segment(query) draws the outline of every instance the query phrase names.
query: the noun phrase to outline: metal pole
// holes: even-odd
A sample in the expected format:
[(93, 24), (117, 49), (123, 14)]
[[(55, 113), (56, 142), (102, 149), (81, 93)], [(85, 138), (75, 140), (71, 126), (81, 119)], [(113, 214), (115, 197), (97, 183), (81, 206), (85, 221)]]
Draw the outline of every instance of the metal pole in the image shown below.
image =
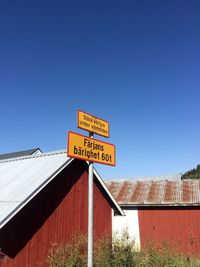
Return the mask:
[[(93, 167), (94, 163), (93, 162), (89, 162), (88, 181), (88, 265), (86, 266), (90, 267), (93, 267)], [(90, 138), (93, 138), (93, 133), (90, 132), (89, 135)]]

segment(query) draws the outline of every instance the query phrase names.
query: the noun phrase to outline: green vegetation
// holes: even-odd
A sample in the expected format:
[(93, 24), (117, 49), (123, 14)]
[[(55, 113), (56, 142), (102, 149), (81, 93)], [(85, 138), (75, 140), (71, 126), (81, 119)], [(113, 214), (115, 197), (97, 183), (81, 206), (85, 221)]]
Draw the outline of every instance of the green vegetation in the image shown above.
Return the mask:
[(181, 176), (181, 179), (200, 179), (200, 165), (197, 165), (196, 170), (195, 168), (189, 171), (188, 171)]
[[(94, 253), (94, 267), (200, 267), (200, 260), (193, 258), (189, 258), (178, 252), (168, 243), (164, 242), (159, 248), (152, 243), (149, 243), (144, 249), (138, 250), (134, 245), (134, 241), (130, 239), (130, 238), (126, 231), (122, 236), (118, 236), (114, 237), (113, 245), (110, 238), (106, 238), (99, 240), (95, 240)], [(76, 235), (71, 242), (63, 244), (59, 246), (54, 245), (50, 251), (48, 258), (49, 266), (52, 267), (83, 267), (87, 266), (87, 241), (85, 235)]]

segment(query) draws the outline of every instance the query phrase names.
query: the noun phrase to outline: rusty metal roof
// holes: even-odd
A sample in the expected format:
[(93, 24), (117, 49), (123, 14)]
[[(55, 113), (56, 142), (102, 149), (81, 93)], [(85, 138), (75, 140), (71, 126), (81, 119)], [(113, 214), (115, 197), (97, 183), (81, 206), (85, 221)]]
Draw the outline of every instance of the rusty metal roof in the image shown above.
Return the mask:
[(171, 205), (175, 206), (184, 205), (200, 205), (200, 180), (191, 179), (193, 180), (181, 180), (173, 181), (163, 180), (157, 181), (159, 180), (137, 181), (130, 180), (122, 181), (108, 181), (106, 184), (113, 196), (118, 202), (121, 205), (127, 205), (140, 206), (149, 205), (147, 206), (155, 205), (159, 206), (166, 205)]

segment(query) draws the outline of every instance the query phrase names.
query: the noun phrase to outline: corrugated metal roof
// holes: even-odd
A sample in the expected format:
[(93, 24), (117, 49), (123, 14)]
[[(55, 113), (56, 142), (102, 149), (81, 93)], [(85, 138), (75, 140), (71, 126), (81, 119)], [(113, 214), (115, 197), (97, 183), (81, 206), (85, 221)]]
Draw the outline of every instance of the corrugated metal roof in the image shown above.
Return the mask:
[(110, 181), (106, 183), (109, 189), (113, 195), (120, 205), (135, 205), (133, 206), (142, 205), (140, 206), (147, 205), (172, 205), (176, 206), (181, 205), (200, 205), (200, 180), (195, 180), (184, 180), (170, 181), (166, 180), (154, 181), (147, 180), (149, 181)]
[(71, 160), (71, 159), (66, 156), (66, 151), (51, 153), (46, 153), (29, 156), (10, 159), (0, 160), (0, 191), (1, 189), (0, 198), (0, 228), (26, 204), (31, 199), (48, 183), (54, 178), (56, 174), (62, 170)]
[(21, 151), (14, 152), (5, 154), (0, 154), (0, 160), (13, 158), (18, 157), (32, 155), (37, 153), (41, 153), (43, 152), (39, 149), (41, 148), (34, 148), (32, 149)]
[[(61, 171), (74, 159), (68, 158), (66, 152), (62, 150), (50, 153), (45, 153), (28, 156), (24, 157), (20, 157), (11, 159), (0, 160), (0, 219), (0, 229), (17, 213)], [(123, 212), (111, 194), (102, 180), (98, 173), (94, 170), (97, 179), (107, 194), (110, 199), (114, 209), (118, 214), (123, 215)]]

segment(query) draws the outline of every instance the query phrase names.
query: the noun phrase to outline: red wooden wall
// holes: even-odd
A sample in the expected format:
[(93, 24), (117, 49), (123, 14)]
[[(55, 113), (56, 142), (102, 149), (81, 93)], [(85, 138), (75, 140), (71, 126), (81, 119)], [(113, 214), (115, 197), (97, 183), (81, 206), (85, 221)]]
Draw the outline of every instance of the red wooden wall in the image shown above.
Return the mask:
[(149, 209), (140, 209), (138, 212), (139, 221), (140, 235), (141, 246), (144, 247), (146, 243), (153, 240), (159, 243), (163, 241), (168, 241), (180, 251), (184, 252), (188, 255), (200, 255), (200, 209), (197, 207), (185, 208), (181, 207), (179, 208)]
[[(0, 267), (26, 267), (37, 266), (44, 267), (49, 265), (46, 262), (48, 251), (52, 244), (59, 243), (63, 241), (69, 240), (73, 233), (82, 232), (87, 233), (87, 210), (88, 202), (87, 193), (88, 177), (86, 163), (82, 161), (75, 160), (67, 167), (47, 186), (32, 200), (5, 226), (0, 230), (0, 247), (2, 252), (8, 255), (7, 259), (0, 259)], [(94, 229), (96, 237), (100, 237), (106, 234), (111, 234), (112, 228), (111, 223), (111, 208), (108, 201), (101, 191), (101, 187), (95, 182), (94, 189)]]

